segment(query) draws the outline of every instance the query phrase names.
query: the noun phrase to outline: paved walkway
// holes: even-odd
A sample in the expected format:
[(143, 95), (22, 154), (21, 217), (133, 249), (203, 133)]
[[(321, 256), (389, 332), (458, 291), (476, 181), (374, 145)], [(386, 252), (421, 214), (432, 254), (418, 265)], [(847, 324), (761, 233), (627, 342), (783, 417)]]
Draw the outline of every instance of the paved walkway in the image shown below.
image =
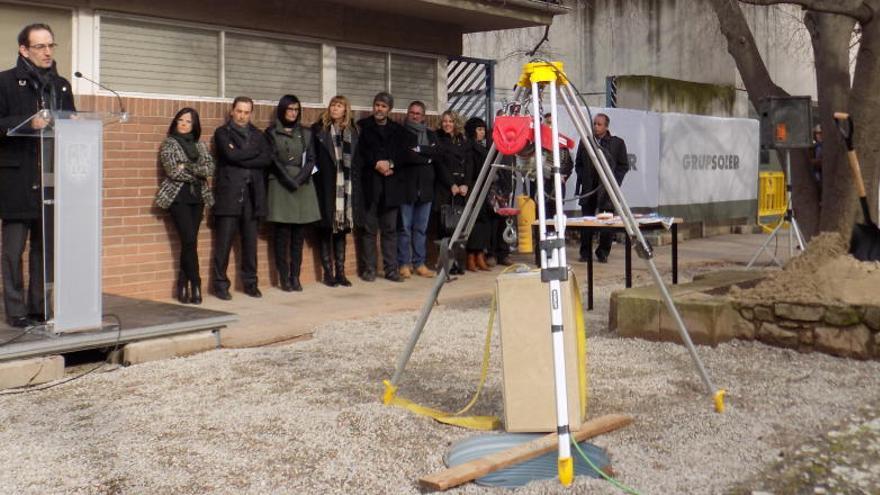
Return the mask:
[[(301, 293), (286, 293), (275, 287), (262, 286), (263, 298), (254, 299), (240, 292), (234, 292), (232, 301), (222, 301), (212, 296), (206, 297), (203, 307), (237, 313), (241, 321), (222, 331), (222, 344), (226, 347), (242, 347), (262, 345), (293, 339), (312, 332), (314, 328), (323, 323), (336, 320), (352, 320), (396, 312), (418, 310), (426, 301), (435, 280), (415, 277), (402, 283), (393, 283), (380, 278), (371, 284), (352, 277), (353, 288), (330, 288), (318, 283), (307, 284)], [(679, 268), (696, 265), (738, 263), (744, 266), (765, 240), (766, 235), (750, 234), (732, 234), (707, 238), (686, 240), (679, 243)], [(449, 304), (490, 297), (501, 266), (490, 272), (469, 273), (444, 286), (438, 300), (439, 304)], [(622, 283), (624, 264), (623, 245), (615, 244), (607, 264), (594, 264), (596, 286), (608, 283)], [(656, 265), (667, 281), (671, 280), (670, 244), (655, 248)], [(634, 285), (649, 284), (651, 280), (646, 264), (633, 255), (633, 269)], [(577, 248), (570, 245), (567, 255), (581, 279), (585, 278), (585, 263), (577, 262)], [(514, 255), (514, 260), (530, 264), (533, 255)], [(787, 253), (787, 240), (782, 236), (778, 252), (780, 256)], [(770, 263), (769, 257), (765, 255), (758, 260), (764, 265)]]

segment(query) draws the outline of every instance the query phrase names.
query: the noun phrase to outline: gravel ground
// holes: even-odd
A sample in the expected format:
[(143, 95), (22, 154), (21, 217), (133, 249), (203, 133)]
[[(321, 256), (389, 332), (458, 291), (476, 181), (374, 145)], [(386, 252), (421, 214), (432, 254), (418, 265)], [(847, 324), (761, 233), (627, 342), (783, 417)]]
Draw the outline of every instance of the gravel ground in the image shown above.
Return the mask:
[(742, 484), (740, 489), (732, 492), (737, 494), (764, 493), (795, 494), (880, 494), (880, 407), (871, 405), (862, 407), (855, 413), (850, 414), (828, 431), (811, 437), (802, 445), (793, 449), (755, 478)]
[[(161, 361), (100, 373), (46, 391), (0, 397), (0, 493), (287, 493), (394, 494), (419, 493), (417, 478), (442, 468), (442, 457), (453, 441), (475, 434), (381, 405), (382, 379), (388, 378), (416, 316), (414, 312), (352, 322), (329, 323), (318, 329), (313, 340), (286, 346), (208, 352), (187, 358)], [(590, 395), (589, 416), (620, 412), (635, 417), (634, 425), (594, 440), (609, 451), (618, 479), (646, 494), (749, 492), (748, 487), (778, 489), (763, 482), (775, 476), (768, 467), (828, 429), (849, 432), (839, 421), (859, 417), (862, 405), (880, 403), (880, 363), (855, 361), (768, 347), (754, 342), (736, 342), (698, 350), (715, 382), (729, 390), (728, 411), (716, 415), (685, 348), (676, 345), (617, 338), (606, 331), (608, 294), (615, 286), (598, 289), (596, 310), (588, 314)], [(451, 411), (466, 403), (478, 379), (487, 314), (485, 300), (466, 307), (436, 309), (404, 376), (400, 396)], [(578, 477), (572, 490), (564, 490), (554, 481), (534, 482), (515, 493), (620, 493), (605, 482)], [(495, 352), (485, 392), (473, 413), (501, 415), (500, 357)], [(853, 475), (877, 478), (877, 443), (872, 444), (874, 464)], [(469, 484), (450, 493), (508, 493)]]

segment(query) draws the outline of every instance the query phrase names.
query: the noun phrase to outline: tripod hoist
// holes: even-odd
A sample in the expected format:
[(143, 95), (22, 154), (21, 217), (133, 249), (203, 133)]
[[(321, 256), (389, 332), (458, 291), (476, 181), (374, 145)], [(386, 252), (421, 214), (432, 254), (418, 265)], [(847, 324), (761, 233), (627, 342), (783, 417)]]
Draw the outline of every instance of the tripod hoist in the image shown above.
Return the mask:
[[(531, 141), (535, 149), (541, 279), (547, 286), (551, 309), (551, 336), (554, 362), (554, 379), (558, 441), (558, 471), (560, 482), (569, 487), (574, 476), (571, 452), (563, 341), (563, 301), (560, 284), (568, 278), (565, 244), (566, 217), (564, 213), (557, 114), (557, 93), (571, 119), (590, 159), (640, 257), (645, 261), (694, 363), (717, 412), (723, 412), (726, 391), (715, 387), (707, 373), (679, 313), (653, 260), (653, 250), (642, 234), (605, 157), (591, 131), (592, 127), (564, 71), (562, 62), (536, 60), (525, 64), (506, 116), (499, 116), (496, 121), (492, 144), (458, 223), (451, 236), (442, 240), (439, 273), (406, 344), (398, 358), (393, 378), (385, 381), (384, 404), (390, 404), (394, 399), (403, 373), (453, 263), (449, 254), (454, 247), (467, 240), (476, 220), (480, 205), (484, 204), (499, 165), (495, 163), (500, 151), (511, 154), (520, 150)], [(549, 148), (552, 153), (552, 177), (555, 206), (553, 230), (549, 230), (545, 203), (543, 154), (540, 150)], [(543, 93), (549, 93), (551, 122), (549, 130), (542, 122), (541, 102)], [(529, 100), (530, 105), (518, 105)]]

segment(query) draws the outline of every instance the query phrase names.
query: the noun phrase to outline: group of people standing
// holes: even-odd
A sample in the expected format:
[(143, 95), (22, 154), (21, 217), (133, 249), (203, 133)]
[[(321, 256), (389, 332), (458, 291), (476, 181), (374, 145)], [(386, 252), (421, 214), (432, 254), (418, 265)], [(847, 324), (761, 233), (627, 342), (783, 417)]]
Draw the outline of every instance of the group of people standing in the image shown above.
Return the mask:
[[(345, 287), (352, 285), (345, 272), (346, 235), (356, 231), (359, 277), (374, 282), (378, 266), (377, 237), (381, 242), (383, 277), (396, 283), (412, 276), (435, 277), (427, 262), (427, 235), (430, 222), (436, 224), (436, 238), (447, 236), (457, 217), (439, 213), (446, 207), (454, 213), (471, 192), (489, 148), (487, 123), (475, 118), (465, 123), (454, 111), (443, 112), (438, 130), (427, 127), (425, 103), (411, 101), (403, 126), (388, 118), (395, 104), (392, 95), (382, 91), (375, 96), (371, 115), (356, 122), (347, 97), (334, 96), (317, 121), (308, 128), (301, 123), (302, 105), (293, 94), (280, 98), (274, 121), (262, 132), (251, 123), (254, 102), (248, 97), (235, 97), (227, 122), (214, 132), (214, 154), (202, 140), (199, 113), (193, 108), (182, 108), (174, 117), (158, 153), (165, 176), (156, 195), (156, 204), (169, 212), (180, 238), (180, 269), (175, 294), (181, 302), (199, 304), (203, 299), (197, 250), (198, 233), (206, 206), (213, 211), (216, 241), (210, 272), (210, 288), (219, 299), (232, 299), (227, 271), (230, 252), (236, 236), (240, 237), (242, 279), (246, 295), (261, 297), (257, 277), (257, 237), (261, 218), (270, 222), (279, 286), (286, 291), (301, 291), (300, 273), (305, 227), (313, 227), (318, 237), (324, 285)], [(41, 152), (35, 140), (9, 139), (8, 132), (26, 120), (36, 131), (50, 124), (40, 116), (27, 120), (40, 111), (76, 111), (70, 83), (58, 74), (54, 57), (56, 45), (51, 27), (45, 24), (30, 24), (19, 33), (17, 66), (0, 73), (0, 217), (2, 224), (2, 271), (5, 313), (8, 325), (24, 328), (44, 321), (43, 202), (38, 162)], [(509, 247), (503, 240), (504, 218), (494, 213), (511, 189), (510, 172), (500, 171), (487, 202), (481, 206), (466, 245), (467, 258), (453, 265), (452, 272), (489, 270), (493, 263), (508, 264)], [(625, 145), (607, 132), (608, 116), (598, 114), (593, 129), (610, 160), (619, 183), (627, 170)], [(582, 201), (585, 213), (608, 207), (606, 197)], [(596, 252), (600, 261), (606, 261), (611, 236), (605, 236)], [(26, 291), (22, 257), (29, 242), (29, 283)], [(584, 156), (578, 152), (578, 176), (590, 169)]]
[[(261, 218), (271, 223), (271, 239), (280, 288), (285, 291), (302, 291), (300, 276), (306, 227), (314, 228), (319, 244), (323, 284), (332, 287), (352, 285), (345, 272), (347, 234), (356, 231), (358, 276), (367, 283), (376, 280), (380, 245), (384, 278), (397, 283), (414, 275), (432, 278), (437, 274), (427, 266), (427, 241), (429, 225), (435, 218), (438, 239), (447, 234), (438, 218), (441, 206), (468, 197), (487, 152), (487, 126), (481, 119), (471, 119), (467, 126), (454, 111), (443, 112), (438, 130), (428, 129), (424, 102), (411, 101), (403, 126), (388, 118), (395, 104), (392, 95), (382, 91), (375, 96), (371, 115), (355, 122), (348, 98), (335, 95), (318, 119), (309, 127), (302, 125), (302, 103), (292, 94), (280, 98), (273, 123), (261, 132), (251, 122), (254, 102), (248, 97), (235, 97), (227, 122), (214, 132), (214, 155), (200, 139), (201, 129), (197, 110), (183, 107), (175, 116), (158, 153), (165, 175), (156, 197), (156, 206), (168, 210), (180, 237), (181, 251), (176, 296), (180, 302), (199, 304), (203, 299), (197, 251), (197, 236), (205, 205), (213, 210), (216, 241), (210, 272), (210, 290), (220, 299), (229, 300), (231, 284), (227, 274), (230, 251), (237, 235), (241, 241), (241, 277), (246, 295), (261, 298), (257, 277), (257, 236)], [(500, 233), (488, 203), (483, 205), (468, 242), (466, 267), (472, 271), (490, 269), (487, 253), (498, 263), (507, 264), (508, 249), (495, 241)], [(214, 186), (211, 191), (207, 180), (212, 177)]]

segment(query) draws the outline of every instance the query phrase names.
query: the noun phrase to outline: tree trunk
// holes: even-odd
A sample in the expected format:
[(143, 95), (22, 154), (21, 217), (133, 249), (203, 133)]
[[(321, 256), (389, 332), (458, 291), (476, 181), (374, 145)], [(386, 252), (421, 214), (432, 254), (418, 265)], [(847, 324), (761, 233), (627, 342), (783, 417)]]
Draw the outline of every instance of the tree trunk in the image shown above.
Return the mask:
[(741, 75), (750, 100), (755, 108), (759, 108), (760, 98), (771, 96), (789, 96), (784, 90), (773, 82), (756, 45), (753, 34), (745, 18), (737, 0), (709, 0), (711, 5), (719, 21), (721, 33), (726, 37), (728, 51), (732, 56)]
[[(817, 92), (819, 107), (819, 120), (823, 129), (821, 209), (818, 220), (817, 231), (836, 231), (847, 237), (851, 231), (853, 210), (851, 201), (841, 201), (840, 198), (848, 198), (852, 193), (852, 180), (847, 163), (845, 145), (833, 121), (833, 112), (847, 112), (850, 86), (849, 61), (849, 47), (855, 23), (853, 18), (834, 14), (806, 12), (804, 22), (810, 34), (814, 53), (817, 82)], [(809, 179), (808, 184), (801, 184), (794, 191), (795, 202), (809, 208), (810, 204), (815, 204), (817, 213), (819, 208), (815, 181)]]
[[(772, 96), (779, 97), (790, 96), (787, 92), (773, 82), (756, 45), (753, 34), (743, 14), (738, 0), (709, 0), (718, 20), (721, 31), (727, 40), (728, 50), (732, 57), (741, 76), (750, 100), (755, 108), (760, 108), (761, 99)], [(791, 150), (791, 166), (792, 200), (798, 223), (806, 239), (811, 238), (817, 230), (819, 223), (818, 190), (810, 170), (808, 153), (803, 150)], [(786, 156), (784, 151), (779, 151), (778, 156), (785, 170)]]
[[(880, 0), (866, 0), (846, 11), (851, 15), (821, 13), (819, 8), (806, 14), (804, 21), (810, 33), (816, 66), (820, 121), (824, 130), (822, 191), (820, 199), (806, 151), (799, 151), (791, 153), (792, 199), (799, 225), (808, 239), (818, 231), (836, 231), (849, 236), (856, 212), (851, 175), (845, 155), (845, 151), (832, 117), (833, 112), (850, 110), (855, 124), (854, 142), (860, 160), (873, 216), (877, 216), (878, 186), (880, 163), (880, 45), (880, 25), (873, 14), (880, 11)], [(787, 96), (785, 91), (774, 84), (758, 51), (752, 34), (737, 0), (709, 0), (728, 43), (728, 50), (734, 59), (751, 101), (756, 107), (761, 98), (772, 96)], [(851, 91), (849, 72), (849, 45), (857, 18), (862, 31)], [(819, 4), (791, 0), (807, 9)], [(784, 164), (785, 154), (779, 154)]]
[(857, 57), (852, 89), (849, 99), (849, 108), (855, 123), (854, 145), (861, 163), (862, 172), (865, 182), (873, 220), (877, 223), (878, 189), (878, 165), (880, 165), (880, 59), (880, 23), (875, 16), (873, 20), (861, 25), (862, 33)]

